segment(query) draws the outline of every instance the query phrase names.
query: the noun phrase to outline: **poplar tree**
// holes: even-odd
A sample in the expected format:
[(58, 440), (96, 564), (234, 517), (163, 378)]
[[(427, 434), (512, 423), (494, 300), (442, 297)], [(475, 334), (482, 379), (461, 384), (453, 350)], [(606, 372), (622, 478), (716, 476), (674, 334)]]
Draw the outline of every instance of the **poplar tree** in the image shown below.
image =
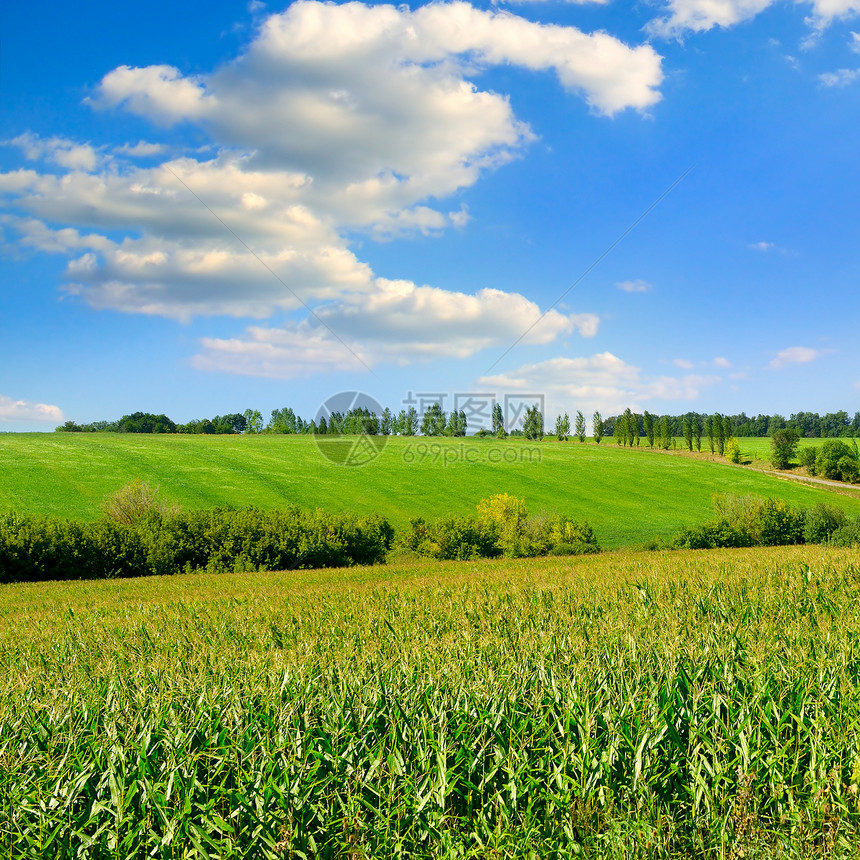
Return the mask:
[(723, 426), (723, 417), (718, 413), (713, 416), (713, 430), (717, 451), (717, 452), (721, 457), (724, 453), (724, 448), (725, 442)]
[(584, 416), (581, 411), (577, 411), (575, 422), (575, 433), (580, 443), (584, 443), (586, 436), (586, 428)]
[(686, 443), (688, 447), (689, 451), (693, 452), (693, 432), (692, 419), (687, 415), (683, 420), (683, 432)]
[(604, 433), (604, 426), (602, 418), (599, 411), (595, 411), (593, 415), (593, 436), (595, 443), (599, 445)]
[(650, 448), (654, 447), (655, 430), (654, 423), (654, 416), (652, 415), (646, 410), (643, 416), (643, 428)]

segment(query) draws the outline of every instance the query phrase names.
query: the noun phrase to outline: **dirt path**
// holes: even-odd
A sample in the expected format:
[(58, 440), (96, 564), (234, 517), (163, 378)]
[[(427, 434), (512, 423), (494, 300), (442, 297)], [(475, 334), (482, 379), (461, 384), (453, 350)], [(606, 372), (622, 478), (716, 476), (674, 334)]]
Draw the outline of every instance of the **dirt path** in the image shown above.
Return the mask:
[(761, 470), (763, 473), (786, 479), (809, 483), (822, 485), (842, 491), (852, 491), (848, 494), (860, 493), (860, 486), (848, 484), (841, 482), (813, 477), (793, 474), (770, 470)]

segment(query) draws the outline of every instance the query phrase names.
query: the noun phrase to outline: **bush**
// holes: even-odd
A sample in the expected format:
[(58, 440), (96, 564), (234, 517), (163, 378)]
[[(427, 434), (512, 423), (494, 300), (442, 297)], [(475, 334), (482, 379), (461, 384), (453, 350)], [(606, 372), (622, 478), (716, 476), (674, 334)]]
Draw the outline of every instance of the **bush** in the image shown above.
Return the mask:
[(834, 531), (828, 541), (828, 545), (840, 547), (851, 547), (860, 546), (860, 520), (855, 520), (844, 525)]
[(531, 557), (551, 553), (561, 555), (599, 552), (600, 548), (590, 526), (586, 523), (578, 523), (559, 514), (530, 521), (524, 500), (505, 494), (501, 494), (481, 501), (478, 505), (478, 517), (447, 516), (429, 524), (420, 518), (411, 520), (409, 530), (401, 535), (397, 542), (397, 547), (428, 557), (443, 559), (463, 559), (505, 557)]
[(769, 498), (764, 501), (758, 517), (757, 527), (757, 543), (766, 546), (772, 546), (794, 544), (802, 542), (803, 538), (803, 516), (779, 499)]
[(393, 539), (393, 528), (382, 516), (334, 516), (321, 511), (307, 512), (294, 507), (283, 510), (263, 512), (251, 507), (243, 510), (221, 509), (164, 515), (144, 514), (132, 524), (105, 519), (87, 525), (53, 518), (12, 515), (0, 516), (0, 582), (127, 577), (201, 570), (216, 572), (326, 567), (383, 562)]
[(148, 483), (137, 478), (106, 498), (101, 509), (104, 515), (115, 522), (127, 525), (134, 525), (143, 519), (153, 517), (162, 517), (172, 514), (178, 513), (178, 509), (170, 506), (158, 498), (158, 488), (153, 490)]
[(752, 496), (739, 497), (728, 494), (714, 494), (713, 501), (716, 519), (699, 527), (682, 527), (671, 540), (671, 547), (678, 548), (702, 549), (725, 547), (746, 547), (760, 545), (779, 545), (799, 543), (803, 541), (804, 516), (779, 499), (762, 499)]
[(818, 453), (816, 448), (811, 446), (800, 449), (798, 457), (799, 464), (803, 467), (805, 467), (810, 475), (815, 476), (817, 472), (816, 462)]
[(818, 473), (826, 478), (836, 480), (850, 480), (842, 476), (844, 468), (848, 475), (856, 475), (857, 459), (855, 451), (845, 443), (837, 439), (828, 439), (818, 448), (816, 463)]
[(830, 505), (820, 503), (803, 511), (803, 537), (805, 542), (822, 544), (827, 542), (836, 530), (847, 524), (847, 518), (843, 510)]
[(497, 544), (497, 529), (470, 517), (460, 516), (448, 516), (428, 525), (422, 518), (410, 520), (410, 530), (404, 534), (398, 542), (398, 546), (414, 551), (420, 555), (441, 559), (462, 559), (491, 558), (500, 555), (501, 551)]
[(736, 464), (740, 464), (742, 460), (740, 448), (736, 439), (732, 438), (725, 444), (725, 455), (729, 462)]
[(860, 465), (857, 460), (850, 456), (842, 456), (837, 463), (841, 476), (841, 480), (850, 483), (856, 483), (860, 482)]

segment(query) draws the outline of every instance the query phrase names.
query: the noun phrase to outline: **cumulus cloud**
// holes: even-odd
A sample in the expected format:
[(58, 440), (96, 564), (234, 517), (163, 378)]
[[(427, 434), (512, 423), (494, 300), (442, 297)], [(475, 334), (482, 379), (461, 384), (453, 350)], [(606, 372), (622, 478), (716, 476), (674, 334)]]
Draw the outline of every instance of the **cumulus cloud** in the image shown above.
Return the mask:
[(320, 306), (309, 320), (276, 328), (251, 326), (242, 337), (226, 339), (202, 338), (203, 350), (193, 359), (196, 368), (289, 379), (331, 369), (357, 369), (383, 362), (400, 364), (443, 357), (466, 358), (483, 349), (509, 345), (531, 325), (523, 343), (544, 344), (576, 331), (586, 338), (596, 333), (599, 319), (591, 314), (562, 314), (552, 310), (542, 315), (538, 305), (521, 295), (486, 288), (473, 295), (414, 285), (410, 282), (376, 279), (374, 292)]
[(15, 400), (0, 394), (0, 421), (56, 422), (63, 422), (63, 414), (60, 408), (54, 405), (45, 404), (22, 400)]
[[(654, 34), (665, 37), (679, 36), (686, 32), (704, 32), (716, 27), (728, 28), (751, 19), (775, 3), (777, 0), (669, 0), (667, 7), (668, 15), (656, 19), (649, 24), (647, 29)], [(811, 0), (812, 12), (805, 20), (815, 32), (820, 32), (836, 19), (843, 18), (860, 12), (860, 0)]]
[(616, 287), (621, 290), (630, 293), (638, 293), (650, 291), (653, 285), (643, 280), (638, 279), (634, 280), (628, 280), (616, 283)]
[(781, 350), (777, 354), (769, 363), (767, 367), (771, 369), (779, 369), (792, 364), (798, 364), (809, 363), (822, 355), (824, 351), (800, 346), (796, 346)]
[(695, 400), (703, 389), (720, 381), (719, 377), (688, 374), (682, 377), (654, 376), (643, 375), (640, 368), (631, 365), (609, 352), (603, 352), (586, 357), (568, 358), (560, 357), (537, 363), (524, 365), (514, 371), (480, 378), (476, 384), (490, 390), (510, 392), (542, 392), (550, 401), (562, 404), (582, 404), (583, 412), (598, 409), (608, 414), (620, 412), (629, 407), (639, 411), (655, 401)]
[(72, 170), (92, 171), (96, 169), (99, 159), (97, 151), (89, 144), (80, 144), (65, 138), (59, 137), (43, 138), (38, 135), (30, 133), (26, 133), (4, 142), (8, 145), (15, 146), (21, 149), (27, 159), (32, 161), (46, 160), (60, 167)]
[[(187, 124), (210, 139), (209, 148), (146, 167), (128, 159), (157, 157), (168, 150), (162, 143), (143, 141), (118, 147), (107, 157), (88, 144), (24, 135), (14, 141), (28, 156), (66, 168), (65, 174), (20, 169), (0, 175), (0, 190), (12, 204), (7, 224), (28, 247), (68, 255), (65, 290), (95, 308), (189, 320), (194, 316), (227, 315), (257, 319), (313, 307), (351, 338), (367, 339), (369, 360), (384, 360), (388, 343), (406, 357), (431, 354), (435, 343), (445, 344), (446, 354), (462, 355), (509, 338), (512, 319), (537, 319), (541, 309), (518, 294), (484, 290), (471, 296), (379, 277), (353, 251), (348, 240), (356, 231), (377, 239), (416, 234), (432, 235), (468, 223), (467, 209), (450, 211), (439, 202), (521, 154), (535, 133), (515, 116), (508, 98), (471, 82), (483, 69), (500, 65), (553, 73), (564, 88), (584, 99), (596, 114), (611, 115), (628, 108), (645, 111), (660, 99), (661, 57), (649, 44), (630, 46), (603, 32), (588, 34), (573, 27), (537, 24), (509, 13), (477, 9), (464, 2), (436, 3), (417, 8), (299, 1), (265, 20), (242, 55), (209, 73), (189, 77), (170, 65), (120, 66), (104, 76), (89, 103), (96, 109), (128, 111), (162, 126)], [(235, 340), (249, 354), (282, 347), (282, 338), (305, 337), (309, 360), (328, 347), (325, 332), (316, 330), (310, 318), (292, 328), (258, 328)], [(597, 331), (595, 315), (552, 313), (534, 330), (541, 343), (572, 332), (588, 337)], [(412, 314), (429, 313), (428, 337), (415, 336)], [(213, 341), (204, 347), (210, 357), (229, 348)]]

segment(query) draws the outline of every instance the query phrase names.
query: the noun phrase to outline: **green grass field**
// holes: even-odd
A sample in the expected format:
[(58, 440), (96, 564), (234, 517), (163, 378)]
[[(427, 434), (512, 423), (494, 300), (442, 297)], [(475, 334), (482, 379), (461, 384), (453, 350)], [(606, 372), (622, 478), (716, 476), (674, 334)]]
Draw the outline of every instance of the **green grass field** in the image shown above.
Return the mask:
[(401, 528), (414, 516), (433, 518), (449, 513), (472, 513), (478, 500), (503, 491), (525, 498), (532, 514), (554, 510), (591, 523), (602, 546), (609, 548), (633, 545), (658, 536), (669, 537), (681, 524), (697, 524), (711, 517), (711, 495), (716, 492), (780, 497), (798, 506), (827, 500), (854, 515), (860, 514), (860, 499), (782, 480), (703, 455), (699, 459), (643, 449), (622, 449), (608, 439), (603, 445), (569, 443), (455, 439), (391, 438), (379, 459), (363, 467), (342, 467), (325, 460), (308, 436), (180, 436), (97, 434), (0, 434), (0, 508), (94, 520), (104, 497), (137, 477), (159, 487), (167, 499), (192, 508), (220, 505), (274, 507), (291, 503), (332, 512), (381, 513)]
[(7, 858), (478, 858), (850, 858), (860, 843), (860, 568), (856, 552), (813, 547), (702, 552), (610, 553), (590, 558), (444, 563), (274, 574), (214, 575), (0, 586), (0, 856)]

